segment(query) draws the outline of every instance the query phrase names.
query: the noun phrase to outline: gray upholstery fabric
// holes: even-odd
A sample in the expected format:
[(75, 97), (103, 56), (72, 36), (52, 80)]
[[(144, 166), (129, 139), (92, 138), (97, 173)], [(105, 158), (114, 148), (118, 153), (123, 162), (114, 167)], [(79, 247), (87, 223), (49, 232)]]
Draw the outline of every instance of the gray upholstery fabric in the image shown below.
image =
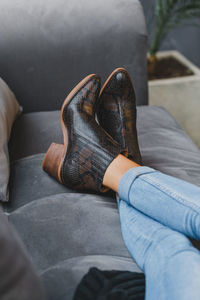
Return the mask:
[(164, 108), (158, 107), (151, 107), (145, 106), (138, 109), (138, 119), (137, 123), (139, 138), (139, 143), (144, 165), (152, 167), (167, 174), (184, 180), (200, 186), (200, 150), (192, 141), (189, 137), (175, 120)]
[(65, 193), (51, 196), (36, 200), (12, 212), (8, 220), (13, 224), (19, 233), (29, 252), (33, 262), (38, 271), (43, 271), (51, 266), (55, 265), (70, 258), (88, 255), (104, 255), (113, 256), (130, 257), (128, 251), (123, 242), (120, 230), (120, 224), (116, 202), (112, 199), (108, 199), (101, 196), (93, 195)]
[(16, 121), (13, 128), (9, 144), (10, 160), (13, 161), (21, 158), (40, 153), (45, 153), (52, 142), (63, 143), (63, 135), (61, 130), (60, 119), (60, 111), (55, 111), (51, 112), (46, 112), (30, 113), (21, 115)]
[[(60, 109), (62, 102), (70, 91), (82, 78), (90, 73), (98, 73), (102, 78), (102, 82), (117, 67), (122, 66), (128, 69), (135, 83), (138, 104), (147, 104), (146, 58), (147, 38), (143, 13), (139, 0), (117, 0), (97, 1), (69, 0), (47, 1), (1, 0), (0, 5), (0, 23), (1, 27), (0, 44), (0, 55), (1, 75), (8, 83), (24, 108), (24, 112), (29, 112)], [(51, 142), (62, 142), (62, 134), (59, 128), (59, 112), (48, 113), (24, 115), (16, 122), (10, 145), (10, 151), (12, 159), (10, 184), (12, 203), (4, 208), (10, 212), (9, 219), (19, 233), (26, 246), (35, 266), (40, 273), (46, 288), (49, 299), (72, 299), (73, 290), (81, 275), (87, 272), (90, 266), (114, 269), (130, 268), (134, 271), (137, 267), (130, 257), (123, 243), (120, 231), (119, 217), (114, 199), (107, 197), (70, 193), (41, 170), (41, 160)], [(32, 292), (34, 299), (40, 299), (36, 294), (40, 289)]]
[(0, 209), (0, 249), (1, 253), (0, 258), (0, 300), (7, 300), (44, 300), (44, 292), (39, 279), (36, 274), (31, 265), (28, 257), (21, 242), (5, 216)]
[(1, 75), (13, 90), (23, 107), (25, 112), (51, 110), (59, 109), (65, 97), (70, 91), (82, 78), (91, 73), (97, 73), (104, 79), (117, 67), (126, 67), (135, 81), (138, 104), (147, 104), (146, 56), (147, 38), (142, 7), (138, 0), (109, 0), (105, 1), (99, 0), (56, 0), (27, 1), (23, 0), (0, 0), (0, 26), (1, 30), (0, 41), (0, 55)]
[(82, 275), (86, 273), (91, 266), (96, 266), (102, 269), (128, 269), (140, 271), (134, 262), (130, 257), (122, 239), (118, 213), (115, 201), (113, 199), (95, 195), (91, 195), (64, 193), (36, 200), (12, 212), (9, 219), (19, 233), (28, 250), (34, 265), (40, 273), (42, 281), (44, 282), (48, 299), (71, 299), (75, 289)]
[[(59, 299), (60, 300), (66, 300), (66, 295), (68, 295), (68, 299), (72, 299), (76, 287), (82, 278), (89, 269), (94, 266), (102, 270), (117, 270), (137, 272), (141, 272), (137, 266), (131, 258), (119, 257), (113, 256), (93, 255), (91, 256), (84, 256), (76, 258), (69, 259), (54, 266), (48, 269), (41, 273), (41, 278), (44, 284), (47, 291), (47, 295), (49, 300)], [(55, 290), (55, 286), (57, 287)]]
[[(61, 143), (63, 138), (59, 123), (59, 111), (52, 112), (32, 113), (23, 115), (16, 123), (12, 135), (12, 141), (10, 148), (13, 159), (24, 158), (14, 161), (11, 166), (11, 178), (10, 182), (11, 204), (5, 205), (5, 209), (10, 212), (9, 219), (19, 233), (28, 251), (35, 266), (40, 274), (48, 295), (48, 299), (72, 299), (73, 292), (82, 275), (86, 274), (90, 266), (96, 266), (103, 269), (117, 269), (138, 270), (124, 245), (120, 230), (120, 223), (116, 204), (114, 198), (107, 196), (90, 195), (75, 193), (59, 184), (42, 171), (41, 166), (44, 153), (52, 141)], [(170, 175), (178, 177), (195, 184), (200, 185), (200, 151), (171, 116), (163, 108), (143, 106), (138, 108), (138, 126), (139, 142), (144, 164), (153, 167)]]
[[(10, 212), (32, 201), (45, 197), (62, 193), (76, 193), (76, 191), (70, 189), (62, 185), (42, 170), (42, 162), (45, 154), (37, 154), (16, 161), (11, 164), (11, 173), (9, 182), (10, 190), (10, 201), (4, 205), (4, 211)], [(105, 196), (113, 195), (115, 193), (108, 192)]]
[(9, 203), (5, 204), (4, 208), (9, 212), (30, 202), (47, 196), (55, 195), (60, 193), (69, 192), (73, 193), (73, 190), (68, 189), (46, 174), (42, 169), (42, 161), (44, 157), (44, 154), (37, 154), (17, 161), (11, 165), (11, 172), (9, 184), (10, 188), (10, 199)]

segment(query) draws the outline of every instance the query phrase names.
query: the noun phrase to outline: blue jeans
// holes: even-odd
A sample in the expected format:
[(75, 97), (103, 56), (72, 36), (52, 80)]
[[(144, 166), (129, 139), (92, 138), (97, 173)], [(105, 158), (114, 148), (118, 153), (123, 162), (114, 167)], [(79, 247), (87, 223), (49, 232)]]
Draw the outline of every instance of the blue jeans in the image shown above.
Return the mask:
[(123, 237), (128, 250), (139, 266), (145, 272), (146, 278), (146, 300), (162, 300), (166, 299), (175, 300), (193, 300), (200, 299), (200, 254), (198, 250), (193, 247), (186, 235), (200, 240), (200, 188), (191, 184), (164, 174), (150, 168), (145, 167), (131, 168), (121, 179), (119, 187), (119, 196), (121, 200), (119, 203), (119, 210)]

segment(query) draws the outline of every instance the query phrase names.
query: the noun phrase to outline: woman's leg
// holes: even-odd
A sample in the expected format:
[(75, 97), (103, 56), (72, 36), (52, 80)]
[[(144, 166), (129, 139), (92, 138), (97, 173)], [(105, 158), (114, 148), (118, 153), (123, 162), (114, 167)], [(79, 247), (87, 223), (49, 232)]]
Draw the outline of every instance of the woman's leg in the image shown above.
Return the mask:
[(121, 155), (119, 155), (109, 166), (104, 176), (104, 184), (119, 193), (119, 197), (138, 210), (161, 223), (188, 236), (200, 240), (200, 188), (194, 185), (167, 175), (153, 169), (146, 167), (142, 167), (138, 165)]
[(198, 250), (193, 247), (188, 239), (183, 235), (166, 227), (150, 218), (144, 215), (122, 200), (119, 203), (119, 210), (121, 223), (122, 233), (125, 243), (130, 253), (141, 269), (145, 272), (146, 278), (146, 300), (169, 300), (195, 300), (200, 299), (200, 255)]

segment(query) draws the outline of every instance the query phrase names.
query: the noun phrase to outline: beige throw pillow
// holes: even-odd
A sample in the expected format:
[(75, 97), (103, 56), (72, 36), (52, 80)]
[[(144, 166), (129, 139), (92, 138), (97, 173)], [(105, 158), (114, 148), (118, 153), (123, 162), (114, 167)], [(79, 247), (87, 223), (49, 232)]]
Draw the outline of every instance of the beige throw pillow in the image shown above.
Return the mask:
[(9, 170), (9, 162), (8, 147), (8, 143), (11, 131), (12, 125), (16, 117), (20, 110), (20, 107), (14, 95), (5, 82), (0, 78), (0, 201), (8, 201), (8, 192)]

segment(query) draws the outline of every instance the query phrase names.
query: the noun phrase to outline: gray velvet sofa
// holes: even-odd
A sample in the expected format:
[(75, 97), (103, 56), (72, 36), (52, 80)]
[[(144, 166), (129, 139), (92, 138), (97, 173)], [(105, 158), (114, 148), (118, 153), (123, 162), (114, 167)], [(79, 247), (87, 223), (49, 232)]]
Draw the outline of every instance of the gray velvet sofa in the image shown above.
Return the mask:
[(146, 64), (147, 37), (143, 12), (141, 5), (138, 0), (110, 0), (104, 1), (56, 0), (27, 1), (21, 0), (1, 0), (0, 5), (0, 71), (2, 77), (12, 89), (25, 112), (15, 121), (9, 146), (11, 166), (11, 173), (9, 187), (11, 201), (3, 206), (3, 210), (19, 235), (44, 286), (49, 300), (72, 299), (77, 284), (90, 267), (95, 266), (101, 269), (110, 269), (140, 271), (125, 247), (121, 234), (119, 217), (114, 196), (77, 193), (61, 185), (42, 171), (41, 164), (45, 153), (51, 142), (63, 143), (59, 117), (59, 110), (64, 99), (76, 83), (89, 73), (97, 73), (102, 76), (102, 82), (118, 65), (128, 69), (135, 84), (138, 108), (138, 127), (139, 141), (144, 164), (198, 185), (200, 185), (200, 151), (172, 117), (162, 107), (148, 107)]

